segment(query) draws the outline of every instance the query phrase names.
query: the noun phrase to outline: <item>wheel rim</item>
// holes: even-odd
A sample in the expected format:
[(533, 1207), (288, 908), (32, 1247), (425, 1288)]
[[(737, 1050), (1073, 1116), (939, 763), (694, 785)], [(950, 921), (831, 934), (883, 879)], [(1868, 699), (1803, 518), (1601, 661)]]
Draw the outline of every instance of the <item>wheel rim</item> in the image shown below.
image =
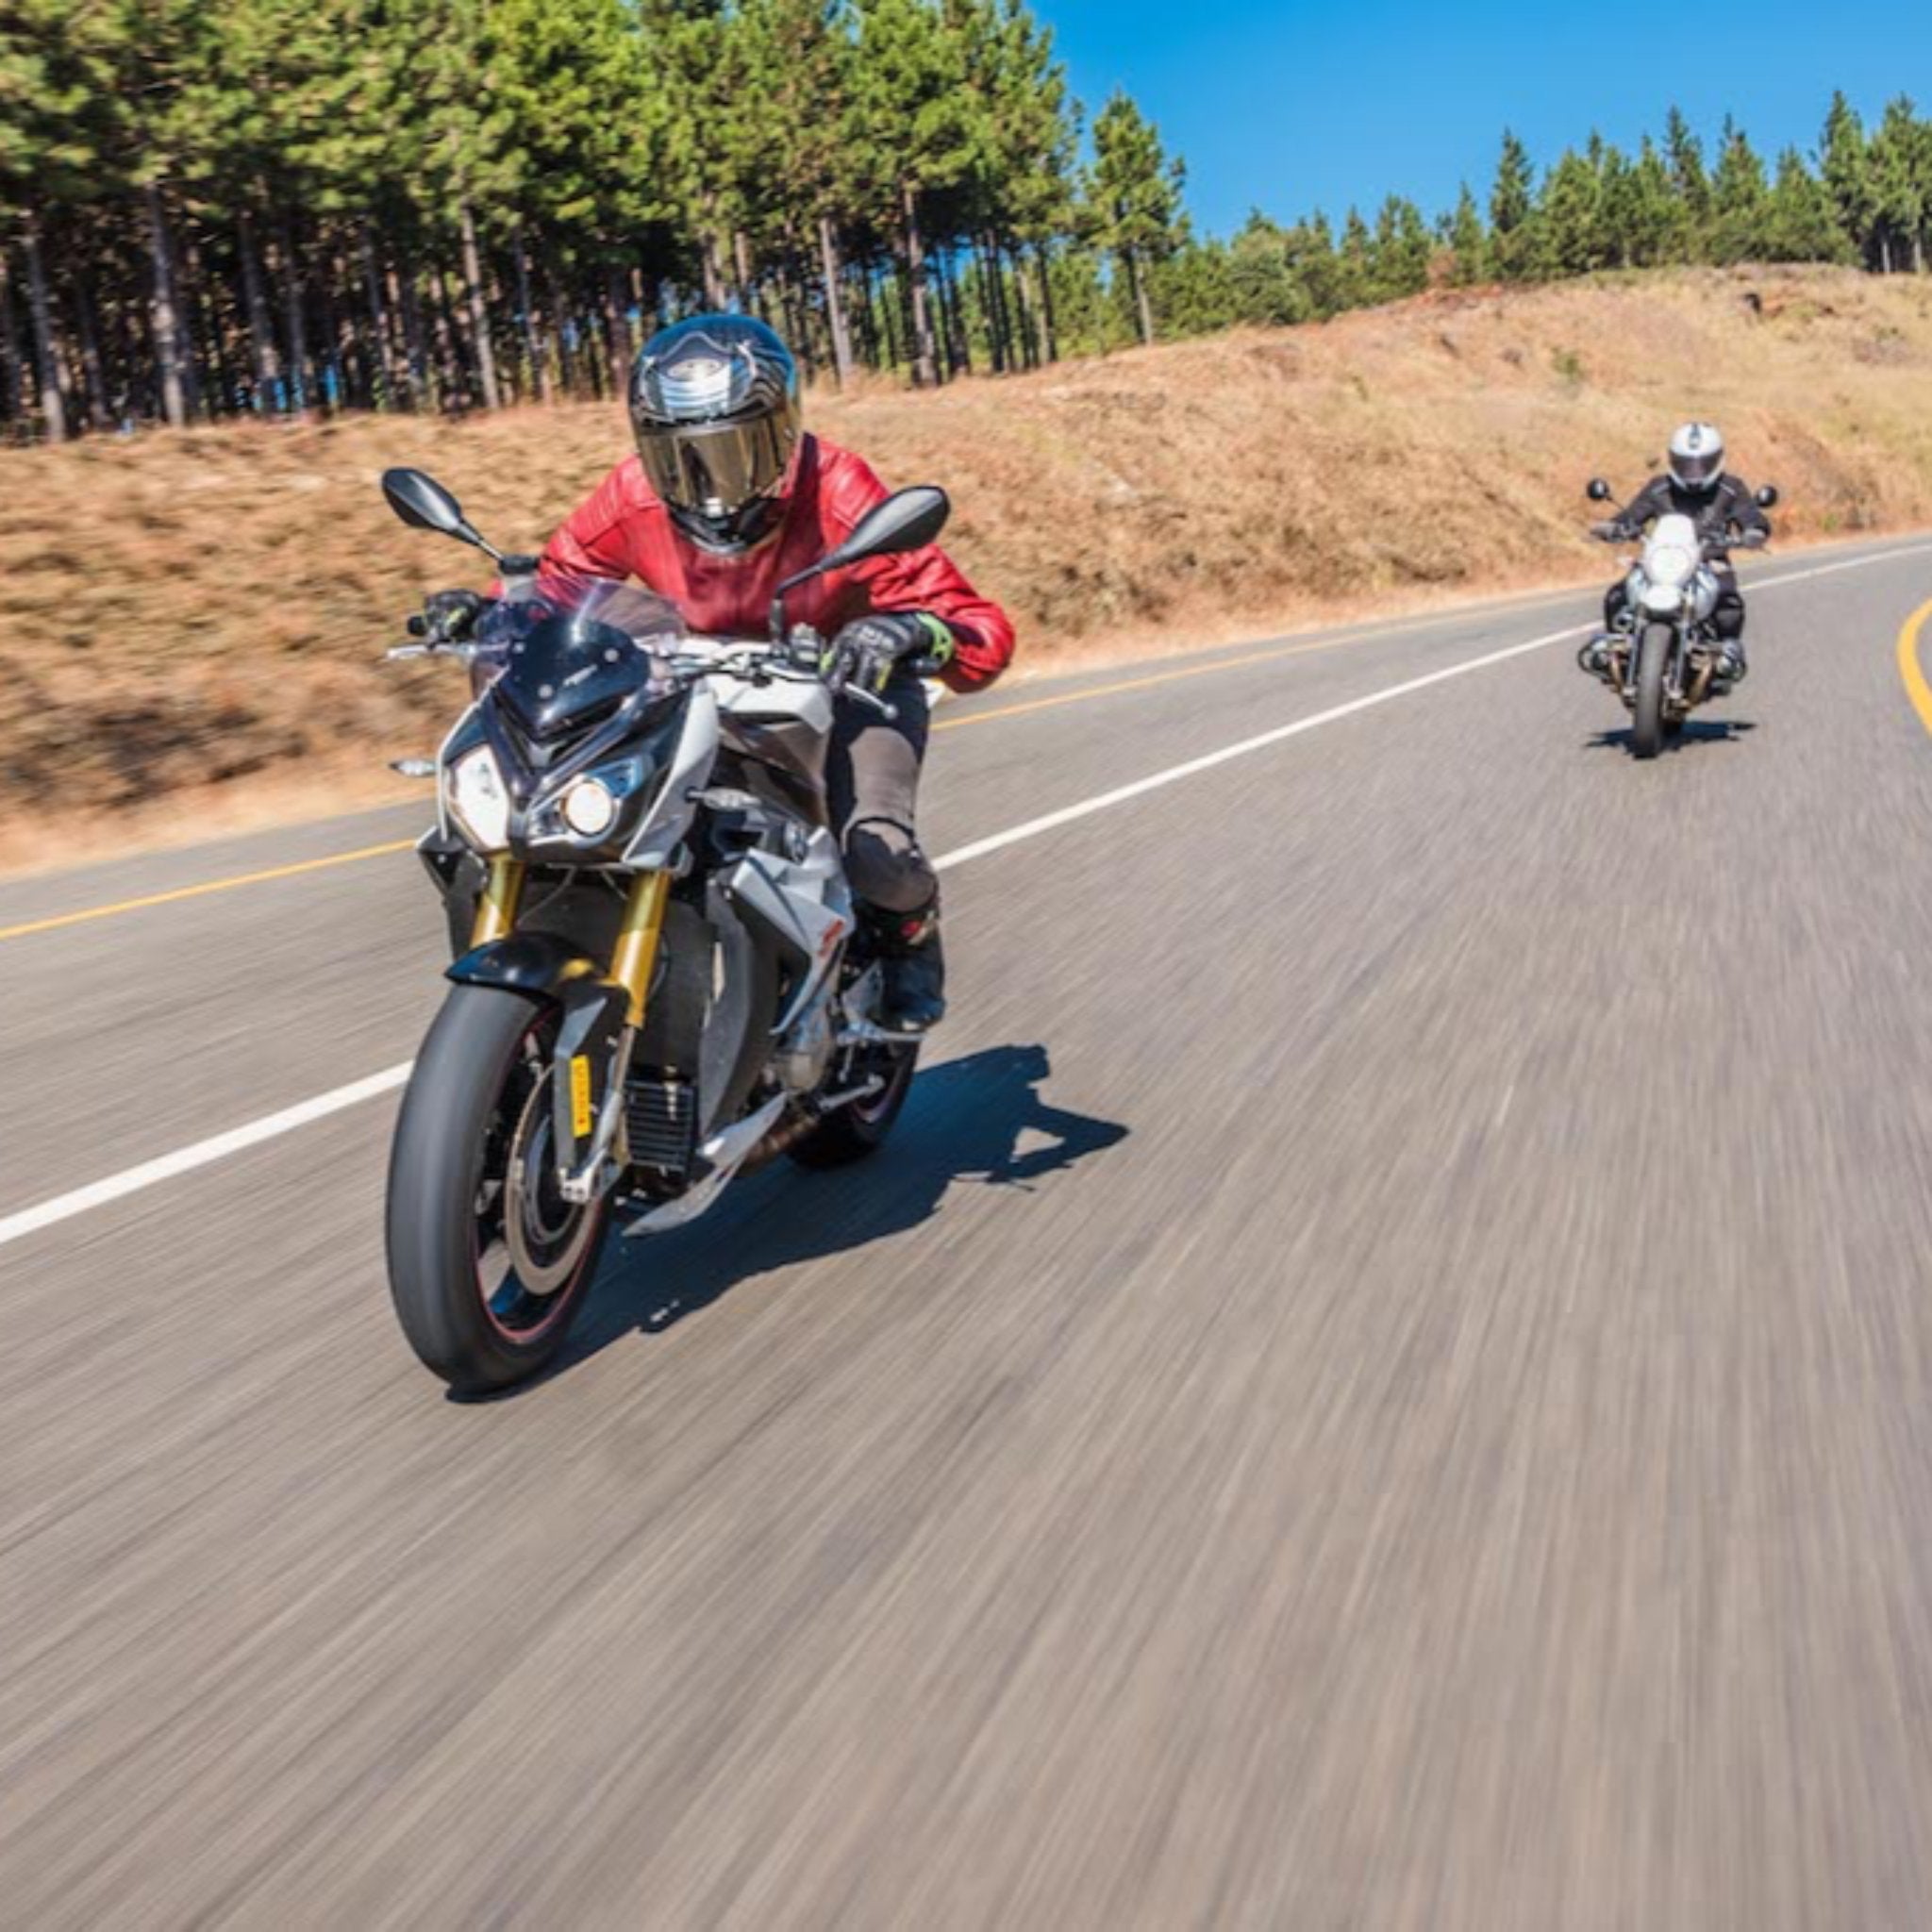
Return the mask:
[(564, 1313), (602, 1218), (603, 1203), (571, 1204), (561, 1198), (551, 1156), (550, 1066), (545, 1049), (548, 1017), (535, 1021), (521, 1040), (500, 1092), (497, 1108), (484, 1132), (472, 1219), (472, 1248), (477, 1296), (491, 1326), (508, 1340), (525, 1343), (541, 1336)]
[(866, 1100), (853, 1103), (851, 1111), (867, 1125), (875, 1125), (887, 1117), (897, 1103), (906, 1084), (910, 1077), (916, 1061), (916, 1049), (888, 1047), (878, 1051), (877, 1058), (869, 1065), (863, 1062), (855, 1070), (860, 1079), (878, 1076), (883, 1082), (878, 1091)]

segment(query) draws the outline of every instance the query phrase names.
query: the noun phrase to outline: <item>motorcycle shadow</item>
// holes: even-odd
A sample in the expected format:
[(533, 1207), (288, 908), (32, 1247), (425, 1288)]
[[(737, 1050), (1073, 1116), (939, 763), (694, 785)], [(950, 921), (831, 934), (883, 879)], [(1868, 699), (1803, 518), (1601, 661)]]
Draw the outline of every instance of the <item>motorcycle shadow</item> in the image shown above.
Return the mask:
[(710, 1306), (741, 1283), (774, 1271), (858, 1249), (919, 1226), (936, 1214), (948, 1190), (960, 1183), (1030, 1190), (1048, 1178), (1124, 1140), (1127, 1126), (1054, 1107), (1040, 1091), (1052, 1073), (1048, 1050), (1038, 1044), (988, 1049), (920, 1073), (891, 1140), (878, 1154), (847, 1169), (811, 1174), (784, 1160), (741, 1183), (706, 1220), (683, 1230), (628, 1244), (613, 1237), (571, 1342), (542, 1382), (634, 1333), (658, 1334)]
[[(1691, 717), (1677, 732), (1666, 735), (1659, 755), (1671, 755), (1692, 745), (1734, 742), (1758, 728), (1753, 720), (1702, 720)], [(1628, 727), (1606, 729), (1585, 740), (1585, 748), (1628, 750), (1632, 734)]]

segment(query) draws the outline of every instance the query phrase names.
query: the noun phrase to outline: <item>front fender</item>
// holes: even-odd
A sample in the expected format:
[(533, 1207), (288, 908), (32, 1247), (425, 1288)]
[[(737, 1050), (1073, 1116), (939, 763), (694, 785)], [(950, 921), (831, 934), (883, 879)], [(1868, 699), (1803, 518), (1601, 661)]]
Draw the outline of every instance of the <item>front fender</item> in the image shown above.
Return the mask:
[(562, 999), (571, 991), (603, 980), (602, 970), (556, 935), (540, 931), (520, 931), (465, 952), (446, 969), (446, 977), (459, 984), (496, 988), (553, 999)]
[(559, 1179), (608, 1150), (614, 1135), (629, 1052), (628, 992), (560, 938), (542, 931), (523, 931), (472, 949), (448, 967), (445, 976), (461, 985), (494, 989), (544, 999), (561, 1009), (552, 1056), (558, 1074), (552, 1086), (553, 1126)]

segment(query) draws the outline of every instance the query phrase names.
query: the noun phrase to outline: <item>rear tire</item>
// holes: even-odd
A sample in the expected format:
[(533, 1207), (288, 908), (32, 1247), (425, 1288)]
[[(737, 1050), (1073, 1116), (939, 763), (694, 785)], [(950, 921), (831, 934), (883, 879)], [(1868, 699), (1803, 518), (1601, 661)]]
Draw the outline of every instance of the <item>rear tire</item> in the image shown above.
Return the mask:
[(808, 1170), (828, 1170), (847, 1165), (868, 1157), (884, 1144), (904, 1106), (912, 1085), (920, 1049), (917, 1043), (871, 1048), (854, 1070), (860, 1079), (881, 1074), (888, 1084), (868, 1101), (852, 1104), (835, 1112), (788, 1151), (795, 1163)]
[[(399, 1324), (423, 1364), (460, 1394), (500, 1390), (539, 1373), (558, 1353), (593, 1274), (608, 1224), (608, 1197), (572, 1210), (556, 1196), (549, 1154), (543, 1085), (555, 1014), (542, 1003), (501, 990), (459, 985), (451, 991), (424, 1043), (404, 1097), (391, 1149), (386, 1216), (390, 1284)], [(539, 1291), (525, 1287), (513, 1262), (497, 1277), (495, 1260), (508, 1257), (503, 1224), (511, 1204), (510, 1167), (518, 1153), (525, 1154), (530, 1193), (524, 1222), (525, 1245), (543, 1243), (560, 1259), (560, 1277)]]
[(1639, 641), (1631, 742), (1632, 755), (1640, 760), (1657, 758), (1663, 742), (1665, 674), (1673, 635), (1670, 625), (1654, 624), (1644, 626)]

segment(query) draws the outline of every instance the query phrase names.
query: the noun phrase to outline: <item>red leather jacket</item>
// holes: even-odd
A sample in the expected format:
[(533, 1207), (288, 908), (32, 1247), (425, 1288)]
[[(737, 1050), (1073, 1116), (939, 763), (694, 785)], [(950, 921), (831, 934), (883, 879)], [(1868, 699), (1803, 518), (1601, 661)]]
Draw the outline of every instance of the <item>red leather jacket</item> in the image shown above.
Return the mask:
[[(554, 535), (541, 557), (541, 573), (637, 580), (677, 603), (696, 631), (718, 636), (763, 637), (774, 586), (833, 548), (888, 491), (862, 458), (808, 435), (803, 439), (777, 532), (745, 555), (725, 558), (706, 551), (685, 537), (646, 480), (635, 455), (623, 460)], [(1013, 655), (1014, 630), (1002, 608), (979, 596), (946, 554), (935, 546), (900, 556), (873, 559), (801, 586), (787, 596), (787, 618), (810, 625), (829, 639), (845, 624), (872, 612), (929, 611), (949, 624), (958, 642), (944, 680), (958, 691), (984, 686), (997, 676)]]

